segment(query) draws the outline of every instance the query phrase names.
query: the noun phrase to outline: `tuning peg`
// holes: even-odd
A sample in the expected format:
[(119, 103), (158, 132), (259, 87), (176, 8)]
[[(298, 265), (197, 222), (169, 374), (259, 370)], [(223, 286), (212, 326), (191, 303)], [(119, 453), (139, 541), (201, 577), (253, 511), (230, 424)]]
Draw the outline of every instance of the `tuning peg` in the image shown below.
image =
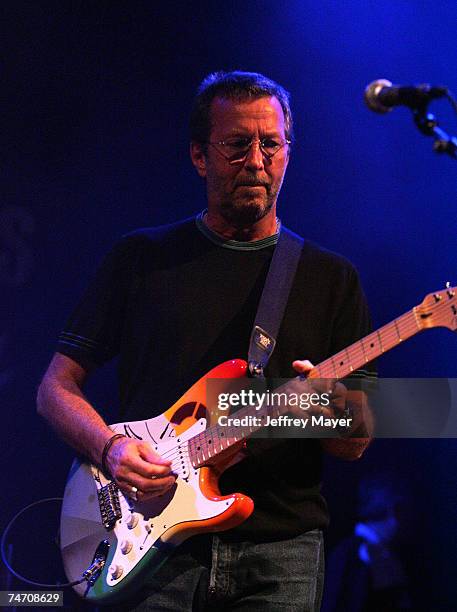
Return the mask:
[(451, 291), (451, 285), (449, 281), (447, 281), (446, 284), (447, 293), (449, 297), (449, 298), (453, 298), (455, 296), (455, 292)]

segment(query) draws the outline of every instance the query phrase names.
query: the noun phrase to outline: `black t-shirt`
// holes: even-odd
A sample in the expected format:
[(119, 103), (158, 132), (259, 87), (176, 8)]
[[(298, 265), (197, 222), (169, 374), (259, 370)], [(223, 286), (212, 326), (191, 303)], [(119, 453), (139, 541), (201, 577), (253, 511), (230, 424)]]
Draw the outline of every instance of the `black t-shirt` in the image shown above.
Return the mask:
[[(246, 359), (257, 307), (278, 235), (250, 243), (224, 241), (205, 227), (199, 216), (165, 227), (141, 229), (124, 237), (106, 257), (61, 335), (57, 349), (89, 370), (118, 355), (119, 363), (120, 421), (143, 420), (163, 413), (198, 379), (214, 366), (233, 358)], [(305, 241), (274, 352), (265, 372), (268, 377), (291, 377), (295, 375), (291, 365), (294, 359), (305, 358), (316, 364), (367, 334), (370, 329), (369, 315), (356, 271), (346, 259)], [(320, 494), (321, 452), (319, 440), (289, 439), (272, 445), (269, 440), (255, 439), (248, 441), (249, 458), (225, 471), (219, 482), (222, 493), (241, 491), (253, 498), (256, 507), (250, 519), (224, 536), (262, 540), (293, 536), (328, 523), (327, 505)]]

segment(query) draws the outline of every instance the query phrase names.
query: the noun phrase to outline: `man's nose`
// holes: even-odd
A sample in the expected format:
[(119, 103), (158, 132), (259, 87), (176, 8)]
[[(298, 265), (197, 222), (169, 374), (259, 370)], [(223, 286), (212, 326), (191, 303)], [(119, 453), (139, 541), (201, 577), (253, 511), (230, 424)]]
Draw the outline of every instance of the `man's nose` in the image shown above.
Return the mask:
[(244, 165), (248, 169), (257, 171), (263, 169), (265, 159), (261, 149), (259, 140), (253, 140), (249, 149), (247, 153)]

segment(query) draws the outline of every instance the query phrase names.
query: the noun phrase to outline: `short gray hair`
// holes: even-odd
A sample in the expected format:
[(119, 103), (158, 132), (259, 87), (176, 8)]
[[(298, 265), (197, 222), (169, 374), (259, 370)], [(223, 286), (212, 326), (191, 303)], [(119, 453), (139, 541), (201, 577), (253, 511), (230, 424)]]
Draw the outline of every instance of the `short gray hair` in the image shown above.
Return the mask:
[(249, 99), (254, 99), (269, 96), (273, 96), (277, 98), (283, 110), (285, 125), (285, 135), (288, 140), (293, 141), (293, 120), (289, 102), (290, 94), (281, 85), (259, 73), (236, 71), (227, 72), (219, 71), (210, 74), (203, 80), (197, 91), (190, 117), (190, 140), (204, 144), (208, 142), (211, 130), (211, 124), (210, 111), (213, 100), (218, 97), (224, 99), (239, 101)]

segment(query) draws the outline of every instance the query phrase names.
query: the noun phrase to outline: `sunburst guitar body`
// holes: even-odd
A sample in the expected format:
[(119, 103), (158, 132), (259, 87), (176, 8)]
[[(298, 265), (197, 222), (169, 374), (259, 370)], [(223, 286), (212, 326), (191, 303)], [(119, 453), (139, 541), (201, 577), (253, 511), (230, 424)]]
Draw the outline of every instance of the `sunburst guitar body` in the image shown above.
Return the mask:
[(104, 603), (122, 600), (142, 578), (155, 572), (181, 542), (195, 534), (226, 530), (243, 522), (253, 511), (253, 501), (241, 493), (221, 496), (218, 486), (218, 476), (240, 451), (242, 443), (232, 444), (226, 452), (220, 452), (210, 466), (194, 467), (189, 444), (217, 420), (217, 411), (208, 411), (205, 404), (207, 378), (238, 378), (246, 375), (246, 361), (234, 360), (222, 364), (212, 370), (191, 387), (180, 400), (164, 413), (148, 420), (113, 424), (111, 428), (113, 432), (150, 442), (156, 453), (172, 461), (171, 469), (177, 476), (175, 485), (163, 495), (142, 503), (125, 496), (118, 488), (97, 466), (75, 460), (66, 485), (61, 518), (61, 549), (66, 573), (70, 581), (77, 580), (91, 564), (97, 549), (104, 551), (106, 562), (95, 580), (74, 587), (81, 596)]

